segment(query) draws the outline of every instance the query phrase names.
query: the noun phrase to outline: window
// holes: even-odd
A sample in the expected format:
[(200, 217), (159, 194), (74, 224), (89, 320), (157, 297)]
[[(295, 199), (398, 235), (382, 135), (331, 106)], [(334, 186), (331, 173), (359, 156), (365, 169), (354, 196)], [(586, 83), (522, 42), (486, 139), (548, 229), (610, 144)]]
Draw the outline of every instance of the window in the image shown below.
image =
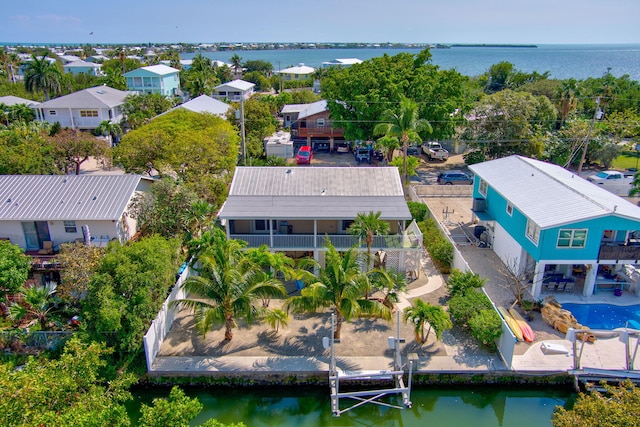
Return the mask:
[(355, 220), (342, 220), (341, 223), (341, 230), (346, 231), (351, 225), (354, 221)]
[(527, 219), (526, 236), (531, 240), (537, 245), (539, 238), (540, 233), (540, 229), (539, 226), (532, 221)]
[(587, 234), (587, 229), (561, 229), (558, 236), (557, 247), (562, 248), (584, 248), (586, 240)]
[(486, 181), (482, 179), (480, 179), (479, 186), (479, 193), (486, 197), (487, 195), (487, 191), (488, 185)]
[(324, 127), (325, 125), (325, 119), (323, 118), (318, 118), (317, 121), (317, 126), (320, 127)]
[(507, 202), (506, 211), (509, 216), (512, 216), (513, 212), (513, 205), (509, 202)]
[[(254, 228), (256, 232), (264, 232), (268, 231), (268, 220), (255, 220), (254, 224)], [(272, 220), (272, 230), (276, 230), (277, 225), (277, 221), (276, 220)]]
[(65, 232), (68, 233), (77, 233), (77, 229), (76, 222), (74, 221), (69, 221), (65, 220), (64, 223)]
[(80, 116), (83, 117), (98, 117), (98, 111), (96, 110), (80, 110)]
[(56, 115), (56, 110), (50, 110), (49, 113), (49, 115)]

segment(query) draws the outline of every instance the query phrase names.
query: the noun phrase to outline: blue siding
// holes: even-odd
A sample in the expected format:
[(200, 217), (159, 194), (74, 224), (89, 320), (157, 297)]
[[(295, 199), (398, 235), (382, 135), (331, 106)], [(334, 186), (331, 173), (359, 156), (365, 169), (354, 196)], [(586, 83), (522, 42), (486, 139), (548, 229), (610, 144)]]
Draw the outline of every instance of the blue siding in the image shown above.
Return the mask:
[[(479, 193), (479, 179), (475, 179), (473, 198), (484, 198), (486, 202), (486, 213), (498, 223), (537, 261), (542, 259), (549, 260), (596, 260), (598, 256), (603, 236), (605, 230), (617, 230), (615, 241), (623, 242), (627, 231), (640, 230), (640, 222), (617, 216), (613, 214), (606, 216), (564, 225), (547, 229), (540, 231), (540, 236), (537, 246), (526, 236), (527, 217), (514, 206), (511, 216), (507, 212), (507, 200), (489, 185), (486, 197)], [(588, 229), (585, 248), (557, 247), (559, 233), (560, 229)]]

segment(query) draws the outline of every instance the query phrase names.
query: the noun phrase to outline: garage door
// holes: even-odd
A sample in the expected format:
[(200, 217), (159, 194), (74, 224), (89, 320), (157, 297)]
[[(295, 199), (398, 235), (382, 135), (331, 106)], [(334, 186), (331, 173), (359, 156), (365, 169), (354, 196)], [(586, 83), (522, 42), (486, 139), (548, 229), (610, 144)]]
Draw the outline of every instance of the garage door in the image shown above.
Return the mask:
[(506, 231), (506, 230), (497, 223), (495, 225), (493, 246), (494, 252), (498, 255), (505, 265), (511, 268), (514, 266), (520, 267), (522, 252), (523, 252), (521, 247)]

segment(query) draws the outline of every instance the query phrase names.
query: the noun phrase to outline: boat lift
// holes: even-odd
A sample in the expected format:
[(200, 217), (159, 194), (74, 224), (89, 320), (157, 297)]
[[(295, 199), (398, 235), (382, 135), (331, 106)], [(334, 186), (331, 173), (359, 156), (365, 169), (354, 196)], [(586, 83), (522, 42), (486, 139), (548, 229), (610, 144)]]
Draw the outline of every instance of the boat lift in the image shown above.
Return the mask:
[[(404, 339), (400, 338), (400, 319), (398, 311), (397, 324), (397, 335), (388, 339), (390, 348), (394, 350), (394, 365), (393, 370), (367, 371), (344, 372), (337, 370), (335, 356), (335, 344), (341, 341), (334, 338), (335, 326), (335, 312), (331, 316), (331, 338), (323, 336), (323, 346), (330, 349), (330, 362), (329, 381), (331, 393), (331, 404), (333, 416), (339, 417), (343, 413), (368, 403), (399, 409), (411, 408), (410, 394), (411, 390), (413, 360), (408, 362), (408, 385), (404, 386), (404, 373), (400, 352), (400, 343), (405, 343)], [(358, 381), (392, 380), (395, 387), (379, 389), (348, 392), (340, 392), (340, 380), (346, 380), (351, 382)], [(403, 406), (395, 405), (377, 400), (384, 396), (394, 394), (402, 394)], [(358, 402), (344, 409), (340, 409), (340, 398), (349, 398)]]

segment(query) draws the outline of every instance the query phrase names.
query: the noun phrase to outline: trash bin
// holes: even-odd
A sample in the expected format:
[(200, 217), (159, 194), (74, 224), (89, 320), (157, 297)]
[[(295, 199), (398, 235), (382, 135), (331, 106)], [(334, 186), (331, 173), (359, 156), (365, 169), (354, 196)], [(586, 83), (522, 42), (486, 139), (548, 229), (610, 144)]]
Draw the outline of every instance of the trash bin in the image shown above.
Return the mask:
[(484, 226), (479, 225), (474, 227), (474, 234), (475, 238), (480, 239), (480, 237), (482, 234), (482, 233), (486, 231), (486, 227)]

